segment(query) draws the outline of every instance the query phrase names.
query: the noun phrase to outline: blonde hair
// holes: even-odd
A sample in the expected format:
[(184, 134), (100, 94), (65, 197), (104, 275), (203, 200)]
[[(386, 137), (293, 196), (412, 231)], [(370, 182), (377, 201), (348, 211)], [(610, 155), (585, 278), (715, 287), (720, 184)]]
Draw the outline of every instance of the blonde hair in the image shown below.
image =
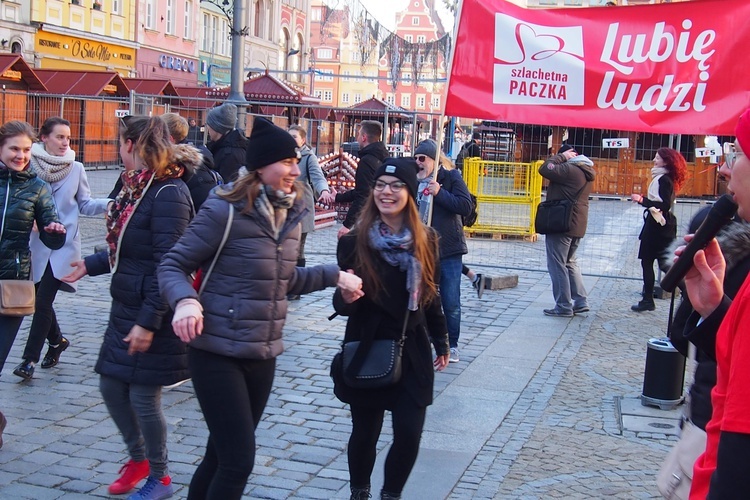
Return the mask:
[(187, 137), (189, 130), (189, 125), (187, 120), (183, 117), (176, 113), (167, 113), (160, 116), (165, 122), (168, 128), (169, 132), (175, 143), (180, 143)]

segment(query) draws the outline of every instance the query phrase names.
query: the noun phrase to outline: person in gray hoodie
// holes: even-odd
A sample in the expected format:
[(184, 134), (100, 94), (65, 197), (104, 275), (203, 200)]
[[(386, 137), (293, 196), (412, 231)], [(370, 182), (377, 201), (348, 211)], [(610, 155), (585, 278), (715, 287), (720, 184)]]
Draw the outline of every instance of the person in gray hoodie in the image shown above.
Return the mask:
[(543, 163), (539, 170), (540, 175), (549, 181), (546, 198), (548, 201), (568, 199), (574, 201), (569, 232), (545, 234), (545, 239), (548, 271), (552, 282), (555, 307), (542, 310), (546, 316), (571, 317), (575, 314), (584, 313), (590, 310), (581, 272), (576, 260), (575, 254), (580, 242), (586, 232), (589, 208), (588, 196), (592, 189), (595, 176), (594, 163), (584, 155), (579, 155), (571, 145), (563, 144), (556, 154), (552, 156)]

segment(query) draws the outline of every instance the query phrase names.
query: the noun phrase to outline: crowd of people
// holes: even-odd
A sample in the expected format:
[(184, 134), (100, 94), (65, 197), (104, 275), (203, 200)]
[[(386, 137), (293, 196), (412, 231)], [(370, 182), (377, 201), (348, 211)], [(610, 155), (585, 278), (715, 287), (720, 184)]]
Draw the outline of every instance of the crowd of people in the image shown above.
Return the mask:
[[(473, 211), (473, 201), (460, 171), (431, 138), (419, 143), (412, 158), (388, 158), (379, 122), (362, 121), (357, 134), (361, 157), (353, 190), (339, 193), (329, 186), (299, 124), (284, 130), (264, 118), (254, 117), (249, 137), (236, 128), (237, 108), (228, 102), (207, 112), (206, 129), (209, 141), (205, 146), (197, 140), (195, 124), (178, 115), (124, 117), (119, 128), (119, 151), (124, 170), (108, 198), (92, 198), (85, 170), (72, 151), (70, 122), (59, 117), (47, 118), (37, 134), (28, 123), (13, 120), (0, 126), (0, 280), (30, 280), (35, 286), (35, 307), (22, 360), (12, 373), (25, 380), (32, 379), (46, 339), (48, 349), (40, 367), (53, 368), (72, 341), (63, 335), (53, 306), (58, 290), (73, 292), (82, 277), (111, 274), (111, 309), (95, 369), (102, 398), (127, 450), (127, 459), (108, 490), (135, 500), (170, 498), (174, 491), (169, 471), (167, 426), (161, 403), (162, 388), (190, 379), (209, 432), (203, 457), (189, 484), (188, 499), (240, 499), (255, 464), (256, 431), (273, 387), (276, 359), (283, 351), (282, 335), (289, 300), (333, 286), (333, 308), (347, 319), (342, 346), (355, 346), (354, 360), (332, 368), (335, 396), (349, 406), (353, 429), (347, 446), (351, 499), (370, 498), (376, 449), (386, 410), (392, 413), (393, 442), (386, 458), (381, 499), (399, 499), (417, 457), (427, 406), (432, 404), (434, 373), (459, 360), (461, 314), (460, 283), (462, 272), (484, 287), (482, 275), (468, 270), (461, 260), (468, 251), (461, 221)], [(720, 497), (740, 483), (750, 443), (750, 418), (746, 417), (748, 372), (740, 367), (744, 350), (741, 332), (747, 312), (747, 231), (743, 221), (697, 253), (683, 285), (687, 297), (678, 312), (676, 343), (682, 350), (689, 341), (700, 347), (701, 385), (695, 385), (694, 420), (708, 434), (706, 453), (695, 463), (694, 498)], [(546, 235), (547, 262), (555, 304), (544, 315), (567, 318), (591, 310), (575, 253), (587, 227), (588, 199), (596, 174), (593, 162), (566, 143), (538, 169), (548, 182), (547, 199), (567, 201), (571, 207), (569, 229)], [(653, 311), (654, 264), (667, 271), (670, 261), (668, 249), (678, 235), (672, 206), (686, 175), (686, 161), (678, 151), (660, 147), (653, 160), (652, 179), (645, 194), (634, 193), (630, 198), (645, 208), (638, 255), (643, 269), (643, 298), (632, 310)], [(353, 203), (338, 237), (337, 263), (306, 267), (305, 239), (314, 228), (315, 203)], [(721, 171), (739, 207), (738, 218), (750, 221), (750, 165), (742, 147), (750, 145), (750, 109), (742, 115)], [(360, 385), (350, 382), (385, 342), (398, 346), (398, 374), (381, 385)], [(82, 259), (78, 215), (105, 214), (106, 248)], [(0, 370), (4, 364), (23, 320), (21, 315), (0, 314)], [(0, 411), (0, 448), (7, 420)], [(727, 276), (725, 256), (733, 273)]]

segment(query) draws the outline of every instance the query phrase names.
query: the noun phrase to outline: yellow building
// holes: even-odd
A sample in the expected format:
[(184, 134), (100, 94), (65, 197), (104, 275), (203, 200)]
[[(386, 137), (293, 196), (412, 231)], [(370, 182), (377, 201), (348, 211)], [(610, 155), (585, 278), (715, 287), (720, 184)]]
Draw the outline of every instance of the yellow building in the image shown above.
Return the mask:
[(374, 97), (381, 97), (378, 93), (378, 70), (376, 54), (372, 54), (365, 64), (361, 64), (361, 53), (355, 37), (352, 30), (348, 35), (341, 40), (340, 61), (340, 68), (341, 76), (339, 80), (338, 99), (338, 105), (342, 107), (348, 107)]
[(42, 0), (32, 3), (31, 20), (38, 28), (35, 39), (35, 67), (46, 69), (104, 70), (117, 72), (124, 77), (134, 76), (137, 45), (135, 41), (136, 2), (132, 0)]

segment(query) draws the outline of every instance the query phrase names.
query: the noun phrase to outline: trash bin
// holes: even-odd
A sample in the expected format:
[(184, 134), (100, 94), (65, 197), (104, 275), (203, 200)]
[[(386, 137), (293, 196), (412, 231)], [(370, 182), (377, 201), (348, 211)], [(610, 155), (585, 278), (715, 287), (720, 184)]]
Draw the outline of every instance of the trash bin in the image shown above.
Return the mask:
[(669, 410), (680, 404), (682, 400), (686, 358), (673, 347), (669, 338), (650, 338), (647, 343), (647, 353), (641, 402), (643, 406), (656, 406), (663, 410)]

